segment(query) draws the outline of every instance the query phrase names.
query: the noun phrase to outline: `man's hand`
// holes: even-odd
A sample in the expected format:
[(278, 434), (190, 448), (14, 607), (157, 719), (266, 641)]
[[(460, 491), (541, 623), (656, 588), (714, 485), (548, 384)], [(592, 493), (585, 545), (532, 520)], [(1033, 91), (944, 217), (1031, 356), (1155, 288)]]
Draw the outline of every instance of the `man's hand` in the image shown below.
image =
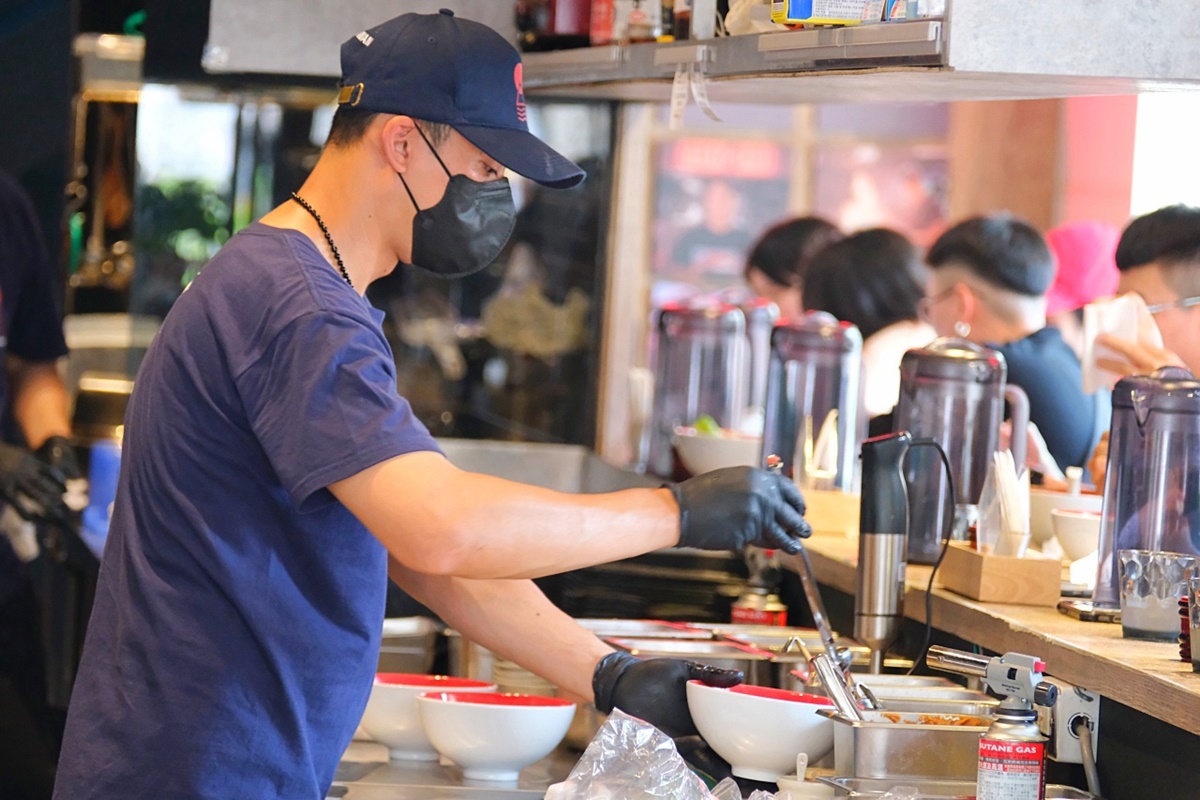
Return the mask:
[(75, 480), (83, 477), (77, 458), (75, 450), (67, 438), (61, 436), (51, 436), (34, 453), (41, 461), (58, 471), (65, 481)]
[(678, 503), (680, 514), (680, 546), (709, 550), (740, 550), (748, 545), (769, 549), (780, 549), (792, 555), (801, 548), (800, 539), (811, 535), (811, 528), (804, 519), (805, 503), (799, 490), (790, 479), (764, 470), (746, 467), (734, 467), (711, 472), (669, 487)]
[(1088, 468), (1095, 486), (1103, 493), (1105, 483), (1110, 436), (1109, 432), (1105, 430), (1096, 446), (1088, 463)]
[(616, 708), (653, 725), (673, 738), (698, 735), (687, 704), (686, 686), (689, 680), (699, 680), (707, 685), (726, 688), (743, 683), (743, 673), (736, 670), (726, 670), (678, 659), (662, 659), (640, 660), (625, 652), (613, 652), (601, 659), (593, 675), (594, 703), (600, 712), (607, 714)]
[(69, 512), (64, 503), (65, 477), (60, 471), (41, 461), (26, 449), (6, 444), (0, 444), (0, 494), (24, 519), (65, 519)]
[(1117, 358), (1097, 358), (1096, 363), (1100, 368), (1123, 376), (1141, 374), (1149, 374), (1158, 368), (1170, 366), (1186, 367), (1180, 357), (1171, 351), (1140, 342), (1134, 342), (1107, 334), (1101, 334), (1096, 337), (1096, 344), (1117, 354)]
[[(1026, 462), (1024, 466), (1031, 471), (1041, 474), (1044, 480), (1043, 487), (1066, 487), (1067, 483), (1066, 478), (1050, 451), (1036, 424), (1029, 422), (1026, 429)], [(998, 450), (1011, 450), (1011, 421), (1005, 421), (1001, 424)]]

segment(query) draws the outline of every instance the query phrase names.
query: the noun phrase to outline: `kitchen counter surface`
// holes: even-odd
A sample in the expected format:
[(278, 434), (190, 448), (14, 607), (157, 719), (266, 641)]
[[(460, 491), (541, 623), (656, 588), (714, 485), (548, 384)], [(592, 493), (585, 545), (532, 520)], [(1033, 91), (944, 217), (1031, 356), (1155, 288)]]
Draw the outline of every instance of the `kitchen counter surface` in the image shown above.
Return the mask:
[(578, 755), (561, 748), (542, 760), (522, 770), (517, 785), (464, 780), (460, 769), (435, 762), (389, 761), (386, 747), (378, 743), (354, 741), (344, 754), (334, 782), (335, 792), (331, 792), (330, 798), (338, 797), (339, 787), (344, 787), (343, 800), (528, 800), (542, 798), (550, 785), (565, 779), (578, 760)]
[[(935, 585), (932, 600), (933, 627), (996, 652), (1023, 652), (1043, 658), (1049, 666), (1049, 674), (1093, 691), (1194, 734), (1200, 734), (1200, 676), (1178, 658), (1178, 644), (1123, 639), (1120, 624), (1084, 622), (1069, 617), (1052, 608), (976, 602)], [(853, 596), (855, 590), (858, 540), (833, 537), (815, 537), (805, 542), (818, 582)], [(925, 600), (931, 567), (909, 564), (906, 577), (905, 616), (919, 622), (925, 622)]]

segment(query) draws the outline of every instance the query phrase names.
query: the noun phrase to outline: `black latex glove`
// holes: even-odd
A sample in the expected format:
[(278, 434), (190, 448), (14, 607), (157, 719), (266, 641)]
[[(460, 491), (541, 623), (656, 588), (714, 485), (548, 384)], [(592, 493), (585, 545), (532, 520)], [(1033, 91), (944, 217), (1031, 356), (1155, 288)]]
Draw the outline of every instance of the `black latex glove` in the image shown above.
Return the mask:
[(811, 535), (811, 528), (803, 518), (805, 503), (799, 490), (789, 478), (760, 469), (745, 467), (736, 467), (717, 470), (670, 486), (680, 509), (681, 532), (679, 546), (710, 550), (739, 550), (748, 545), (769, 549), (779, 549), (791, 554), (797, 553), (801, 546), (799, 539)]
[(64, 480), (81, 479), (83, 476), (77, 458), (76, 452), (69, 440), (62, 436), (53, 436), (48, 439), (35, 451), (35, 455), (44, 463), (56, 469), (62, 476)]
[(65, 477), (59, 470), (40, 460), (27, 450), (8, 444), (0, 444), (0, 494), (24, 519), (66, 519), (69, 512), (64, 503), (62, 496), (65, 490)]
[(606, 714), (617, 708), (630, 715), (648, 722), (673, 738), (698, 735), (687, 704), (686, 685), (689, 680), (697, 680), (714, 687), (730, 687), (743, 683), (743, 673), (738, 670), (726, 670), (678, 659), (662, 659), (640, 660), (625, 652), (614, 652), (604, 657), (598, 664), (593, 677), (594, 702), (598, 710)]

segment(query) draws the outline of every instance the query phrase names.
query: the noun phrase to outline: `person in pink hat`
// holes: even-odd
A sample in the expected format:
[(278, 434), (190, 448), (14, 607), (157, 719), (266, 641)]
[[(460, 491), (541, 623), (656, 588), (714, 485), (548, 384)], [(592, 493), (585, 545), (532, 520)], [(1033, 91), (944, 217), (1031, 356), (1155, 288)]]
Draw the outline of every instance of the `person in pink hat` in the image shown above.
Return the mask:
[(1058, 328), (1064, 339), (1078, 355), (1082, 355), (1083, 343), (1082, 308), (1094, 300), (1111, 296), (1116, 293), (1119, 275), (1114, 257), (1120, 234), (1119, 228), (1102, 222), (1075, 222), (1057, 226), (1046, 233), (1046, 240), (1057, 261), (1056, 277), (1046, 296), (1047, 306), (1047, 323)]

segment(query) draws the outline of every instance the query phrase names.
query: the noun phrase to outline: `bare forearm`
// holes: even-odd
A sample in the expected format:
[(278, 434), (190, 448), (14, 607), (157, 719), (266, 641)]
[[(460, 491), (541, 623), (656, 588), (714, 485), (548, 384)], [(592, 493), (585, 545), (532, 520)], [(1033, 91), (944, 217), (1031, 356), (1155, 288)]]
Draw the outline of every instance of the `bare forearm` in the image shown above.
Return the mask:
[(30, 447), (35, 449), (52, 436), (69, 436), (68, 397), (66, 389), (53, 362), (26, 362), (10, 357), (9, 374), (12, 385), (12, 404), (13, 416)]
[(392, 578), (414, 597), (437, 612), (441, 618), (468, 639), (544, 678), (570, 694), (587, 701), (592, 701), (591, 679), (597, 663), (611, 649), (552, 604), (530, 580), (476, 580), (431, 576), (411, 571), (392, 558), (389, 569)]
[(420, 453), (393, 459), (329, 488), (384, 544), (397, 560), (418, 572), (482, 579), (539, 577), (626, 558), (677, 544), (679, 537), (679, 510), (669, 490), (634, 490), (598, 495), (570, 495), (458, 470), (435, 453)]

